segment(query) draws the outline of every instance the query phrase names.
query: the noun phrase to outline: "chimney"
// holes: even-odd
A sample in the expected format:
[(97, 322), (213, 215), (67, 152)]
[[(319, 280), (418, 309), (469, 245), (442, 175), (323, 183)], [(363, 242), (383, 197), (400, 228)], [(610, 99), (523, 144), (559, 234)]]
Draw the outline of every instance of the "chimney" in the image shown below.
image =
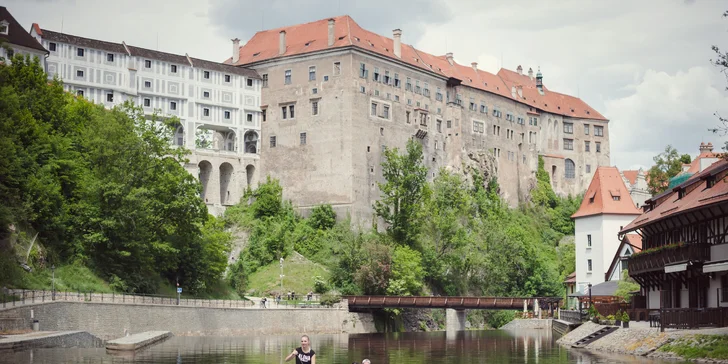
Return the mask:
[(476, 62), (472, 62), (471, 65), (473, 69), (473, 70), (477, 72), (478, 70), (477, 65), (478, 67), (478, 63)]
[(532, 80), (533, 80), (533, 72), (532, 68), (529, 68), (528, 73), (529, 78)]
[(540, 67), (539, 69), (536, 76), (536, 86), (540, 94), (542, 95), (544, 94), (543, 89), (543, 77), (541, 72), (540, 71)]
[(445, 56), (450, 65), (454, 65), (453, 54), (452, 52), (447, 52)]
[(402, 32), (400, 29), (397, 29), (393, 30), (393, 45), (394, 49), (393, 51), (396, 57), (401, 58), (401, 38)]
[(712, 143), (703, 143), (701, 142), (699, 150), (701, 154), (705, 152), (712, 153), (713, 149), (713, 147)]
[(523, 69), (521, 65), (520, 64), (517, 68), (517, 73), (520, 75), (524, 74), (523, 73)]
[(279, 34), (279, 55), (283, 55), (286, 51), (286, 34), (285, 30), (281, 30)]
[(334, 45), (335, 39), (335, 21), (333, 18), (328, 20), (328, 46), (330, 47)]
[(233, 64), (237, 64), (239, 60), (239, 49), (240, 39), (236, 38), (232, 40), (233, 47), (232, 54), (232, 62)]

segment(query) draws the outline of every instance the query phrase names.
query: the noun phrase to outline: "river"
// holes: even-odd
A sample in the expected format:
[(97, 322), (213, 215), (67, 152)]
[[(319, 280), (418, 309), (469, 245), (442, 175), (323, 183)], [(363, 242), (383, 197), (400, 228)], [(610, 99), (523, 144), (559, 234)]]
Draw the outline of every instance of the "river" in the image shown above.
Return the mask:
[[(629, 356), (610, 355), (580, 350), (567, 349), (556, 344), (556, 339), (549, 330), (529, 330), (517, 331), (492, 330), (486, 331), (411, 333), (316, 335), (311, 336), (312, 348), (316, 351), (317, 364), (348, 364), (368, 358), (375, 364), (448, 363), (456, 364), (495, 363), (535, 363), (539, 364), (560, 363), (676, 363)], [(110, 354), (103, 348), (37, 349), (12, 353), (0, 353), (0, 363), (161, 363), (235, 363), (258, 364), (283, 363), (284, 356), (292, 351), (299, 341), (297, 336), (252, 336), (248, 337), (173, 337), (161, 343), (132, 354)]]

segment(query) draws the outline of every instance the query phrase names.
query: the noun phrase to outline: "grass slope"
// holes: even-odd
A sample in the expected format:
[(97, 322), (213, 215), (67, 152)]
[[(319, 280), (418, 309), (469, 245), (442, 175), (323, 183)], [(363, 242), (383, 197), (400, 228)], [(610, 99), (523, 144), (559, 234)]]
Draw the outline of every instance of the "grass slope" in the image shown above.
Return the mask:
[(665, 345), (659, 349), (661, 351), (674, 353), (686, 359), (697, 359), (702, 358), (724, 360), (728, 359), (728, 336), (722, 335), (693, 335), (681, 338), (669, 344)]
[[(55, 268), (55, 286), (58, 291), (90, 291), (97, 292), (110, 293), (113, 291), (106, 282), (86, 267), (74, 265), (64, 265)], [(20, 288), (42, 290), (50, 290), (52, 286), (53, 276), (51, 269), (37, 269), (30, 273), (23, 272), (19, 282), (14, 285)]]
[[(300, 295), (304, 295), (314, 288), (315, 277), (319, 276), (324, 279), (328, 279), (329, 272), (322, 266), (307, 259), (296, 252), (284, 262), (283, 271), (284, 276), (283, 281), (283, 294), (289, 291), (293, 291)], [(263, 267), (249, 277), (247, 294), (251, 296), (260, 296), (280, 292), (280, 268), (278, 262), (274, 262), (264, 267)]]

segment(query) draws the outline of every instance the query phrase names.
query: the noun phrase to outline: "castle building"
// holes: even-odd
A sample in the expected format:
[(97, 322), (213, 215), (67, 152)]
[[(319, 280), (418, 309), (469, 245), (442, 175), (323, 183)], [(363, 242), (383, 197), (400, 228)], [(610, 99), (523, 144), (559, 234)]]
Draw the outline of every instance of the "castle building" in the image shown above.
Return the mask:
[(636, 207), (639, 208), (643, 205), (645, 201), (652, 197), (649, 191), (646, 172), (641, 168), (638, 170), (626, 170), (619, 172)]
[[(618, 236), (619, 231), (640, 215), (640, 210), (636, 208), (620, 173), (616, 167), (603, 167), (598, 168), (585, 194), (579, 209), (572, 216), (575, 222), (576, 289), (579, 294), (584, 295), (588, 294), (589, 285), (594, 286), (602, 282), (618, 279), (622, 269), (614, 269), (615, 261), (634, 252), (634, 247), (627, 244), (622, 244)], [(637, 246), (636, 240), (633, 236), (632, 245)]]
[(49, 78), (60, 77), (65, 90), (107, 107), (111, 107), (130, 101), (142, 108), (147, 115), (174, 116), (180, 120), (172, 142), (192, 151), (185, 168), (200, 179), (203, 187), (203, 197), (211, 213), (220, 215), (226, 206), (237, 203), (246, 187), (257, 185), (260, 160), (261, 111), (260, 106), (261, 79), (254, 70), (195, 58), (188, 55), (177, 55), (130, 45), (81, 37), (41, 28), (34, 23), (29, 34), (49, 52), (46, 67)]
[(34, 39), (10, 13), (6, 7), (0, 6), (0, 43), (5, 47), (0, 47), (0, 58), (9, 62), (12, 57), (16, 54), (30, 55), (39, 59), (41, 66), (45, 68), (45, 56), (49, 53), (46, 49)]
[(279, 179), (284, 187), (284, 196), (303, 212), (322, 203), (331, 204), (341, 217), (350, 214), (356, 223), (372, 221), (372, 203), (381, 197), (377, 182), (384, 182), (381, 167), (385, 148), (403, 148), (409, 139), (414, 138), (422, 143), (430, 181), (443, 168), (466, 174), (474, 172), (498, 176), (503, 197), (512, 205), (525, 201), (534, 185), (539, 155), (543, 158), (554, 188), (559, 194), (575, 194), (583, 192), (598, 166), (610, 165), (608, 120), (580, 99), (547, 89), (542, 72), (501, 69), (496, 75), (480, 69), (476, 63), (466, 66), (456, 62), (452, 53), (441, 56), (431, 55), (402, 42), (403, 32), (397, 28), (390, 39), (363, 29), (349, 15), (259, 32), (243, 45), (234, 38), (232, 56), (226, 63), (255, 69), (262, 77), (263, 116), (261, 173)]

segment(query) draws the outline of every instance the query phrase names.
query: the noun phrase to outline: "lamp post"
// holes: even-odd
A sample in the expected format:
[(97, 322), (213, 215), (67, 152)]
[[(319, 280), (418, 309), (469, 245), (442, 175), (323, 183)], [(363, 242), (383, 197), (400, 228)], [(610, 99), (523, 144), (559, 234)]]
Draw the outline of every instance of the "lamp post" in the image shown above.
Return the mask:
[(280, 287), (281, 285), (280, 292), (281, 297), (283, 293), (283, 276), (284, 278), (283, 271), (283, 265), (284, 259), (281, 257), (279, 261), (280, 263)]
[(52, 265), (51, 269), (52, 271), (52, 299), (54, 302), (55, 298), (55, 274), (54, 276), (55, 269), (55, 265)]

